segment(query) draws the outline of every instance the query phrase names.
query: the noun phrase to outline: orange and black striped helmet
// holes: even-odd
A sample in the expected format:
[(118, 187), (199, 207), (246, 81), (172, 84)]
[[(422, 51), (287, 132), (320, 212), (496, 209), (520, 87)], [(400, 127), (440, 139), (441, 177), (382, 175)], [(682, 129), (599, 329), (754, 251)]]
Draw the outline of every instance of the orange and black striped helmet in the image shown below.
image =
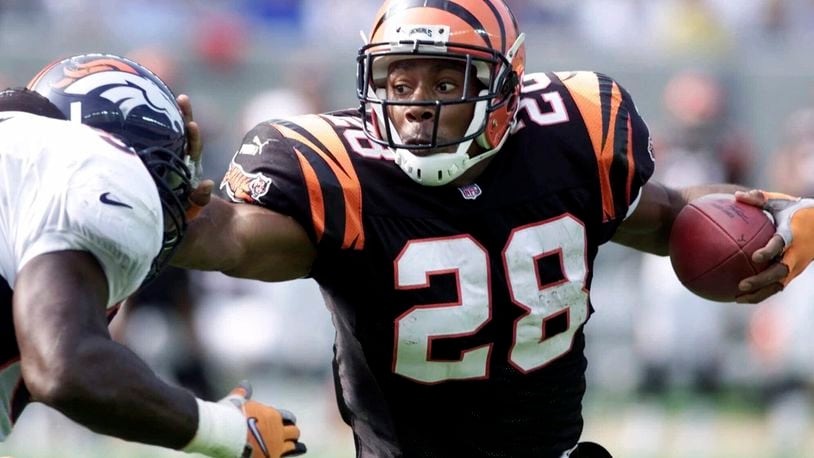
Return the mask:
[[(386, 0), (377, 14), (366, 44), (360, 49), (357, 59), (357, 95), (360, 101), (366, 134), (372, 141), (396, 149), (397, 164), (417, 182), (427, 185), (443, 185), (453, 180), (474, 164), (498, 151), (507, 137), (515, 121), (525, 65), (524, 35), (519, 32), (517, 22), (504, 0)], [(464, 62), (483, 87), (476, 96), (448, 101), (434, 100), (406, 102), (388, 99), (384, 87), (390, 64), (399, 59), (442, 58)], [(462, 103), (475, 103), (473, 118), (463, 137), (441, 142), (437, 140), (438, 125), (429, 142), (423, 144), (403, 143), (388, 115), (388, 106), (413, 104), (435, 107), (437, 120), (443, 106)], [(410, 151), (446, 147), (458, 144), (456, 153), (443, 153), (417, 156)], [(470, 160), (467, 153), (474, 140), (487, 151)]]

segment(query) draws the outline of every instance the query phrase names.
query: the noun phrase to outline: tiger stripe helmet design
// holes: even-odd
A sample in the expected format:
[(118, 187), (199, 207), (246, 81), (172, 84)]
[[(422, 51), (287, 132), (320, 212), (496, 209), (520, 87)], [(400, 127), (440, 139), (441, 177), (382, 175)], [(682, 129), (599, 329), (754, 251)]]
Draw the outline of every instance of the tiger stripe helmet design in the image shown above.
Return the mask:
[[(393, 148), (396, 153), (396, 164), (415, 181), (423, 185), (437, 186), (449, 183), (475, 164), (495, 154), (502, 146), (515, 123), (525, 64), (524, 35), (519, 32), (517, 22), (504, 0), (387, 0), (378, 12), (366, 44), (360, 49), (357, 59), (357, 91), (366, 134), (373, 142)], [(469, 73), (473, 73), (482, 88), (476, 96), (447, 101), (433, 100), (404, 102), (388, 99), (384, 87), (390, 64), (396, 61), (416, 58), (451, 59), (465, 63)], [(409, 144), (402, 141), (388, 113), (388, 108), (396, 105), (420, 105), (434, 107), (436, 125), (429, 143)], [(437, 120), (444, 105), (475, 103), (474, 115), (464, 135), (457, 139), (439, 142)], [(453, 153), (441, 152), (429, 155), (415, 155), (414, 151), (452, 146), (458, 145)], [(472, 158), (467, 154), (474, 140), (486, 151)]]

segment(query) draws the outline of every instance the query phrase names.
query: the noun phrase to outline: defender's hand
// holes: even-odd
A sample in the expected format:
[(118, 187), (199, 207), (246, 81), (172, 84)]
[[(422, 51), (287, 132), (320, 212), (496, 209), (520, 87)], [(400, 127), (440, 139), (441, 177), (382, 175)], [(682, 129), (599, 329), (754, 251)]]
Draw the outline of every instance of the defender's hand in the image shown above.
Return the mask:
[(203, 144), (199, 124), (194, 121), (190, 98), (186, 94), (182, 94), (177, 97), (177, 102), (183, 114), (186, 129), (187, 141), (187, 148), (185, 160), (190, 171), (191, 177), (190, 181), (194, 189), (189, 198), (189, 207), (186, 213), (186, 219), (190, 220), (198, 216), (203, 207), (210, 201), (214, 186), (214, 182), (203, 179), (202, 158)]
[(299, 442), (300, 431), (296, 424), (296, 419), (293, 414), (282, 409), (278, 410), (250, 399), (252, 392), (251, 385), (244, 381), (239, 384), (221, 403), (230, 403), (242, 411), (248, 424), (247, 446), (242, 458), (275, 458), (301, 455), (307, 451), (305, 445)]
[(186, 129), (187, 141), (187, 154), (191, 160), (200, 163), (202, 156), (203, 143), (198, 123), (194, 121), (191, 103), (189, 96), (185, 94), (180, 94), (176, 100), (182, 112)]
[(761, 206), (773, 215), (777, 232), (767, 246), (766, 250), (757, 250), (753, 256), (761, 255), (760, 260), (770, 259), (782, 253), (781, 263), (787, 268), (787, 273), (781, 282), (785, 285), (801, 273), (814, 258), (814, 199), (793, 197), (785, 194), (753, 190), (746, 193), (736, 193), (736, 198), (747, 203)]

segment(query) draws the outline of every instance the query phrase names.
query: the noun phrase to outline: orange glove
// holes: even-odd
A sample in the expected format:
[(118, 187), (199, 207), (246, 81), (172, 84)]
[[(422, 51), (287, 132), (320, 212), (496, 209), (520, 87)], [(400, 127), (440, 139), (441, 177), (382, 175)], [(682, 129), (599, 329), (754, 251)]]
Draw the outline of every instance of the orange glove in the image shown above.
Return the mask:
[(276, 458), (301, 455), (307, 451), (306, 446), (298, 441), (301, 432), (296, 425), (296, 417), (290, 412), (250, 400), (252, 393), (251, 385), (244, 380), (220, 402), (228, 401), (240, 409), (247, 421), (248, 428), (246, 448), (241, 458)]
[(781, 236), (785, 243), (785, 249), (781, 260), (789, 268), (789, 273), (782, 282), (786, 285), (803, 271), (814, 258), (814, 199), (794, 197), (783, 194), (771, 192), (764, 192), (766, 199), (765, 209), (774, 216), (777, 234)]

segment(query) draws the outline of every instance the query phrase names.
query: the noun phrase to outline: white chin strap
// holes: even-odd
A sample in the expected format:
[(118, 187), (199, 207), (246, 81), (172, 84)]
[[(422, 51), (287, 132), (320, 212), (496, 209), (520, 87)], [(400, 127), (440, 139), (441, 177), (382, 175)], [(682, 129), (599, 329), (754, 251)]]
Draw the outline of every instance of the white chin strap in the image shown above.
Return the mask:
[[(419, 184), (427, 186), (440, 186), (448, 184), (456, 179), (474, 165), (494, 155), (503, 145), (512, 129), (510, 128), (496, 146), (471, 158), (468, 153), (474, 140), (468, 140), (459, 144), (454, 152), (434, 152), (426, 156), (419, 156), (409, 149), (400, 148), (395, 150), (396, 156), (396, 164), (412, 179)], [(476, 103), (474, 116), (464, 136), (471, 135), (481, 127), (485, 118), (488, 101), (481, 101)], [(391, 123), (390, 135), (395, 143), (401, 143), (401, 139)], [(485, 136), (485, 132), (478, 137), (478, 143), (482, 145), (487, 143), (480, 138)]]
[(496, 147), (470, 158), (467, 152), (473, 140), (466, 141), (459, 144), (456, 152), (448, 153), (434, 153), (428, 156), (418, 156), (408, 149), (396, 149), (396, 164), (412, 179), (419, 184), (427, 186), (440, 186), (448, 184), (458, 178), (467, 170), (476, 164), (494, 155), (503, 145), (508, 135), (506, 135)]

